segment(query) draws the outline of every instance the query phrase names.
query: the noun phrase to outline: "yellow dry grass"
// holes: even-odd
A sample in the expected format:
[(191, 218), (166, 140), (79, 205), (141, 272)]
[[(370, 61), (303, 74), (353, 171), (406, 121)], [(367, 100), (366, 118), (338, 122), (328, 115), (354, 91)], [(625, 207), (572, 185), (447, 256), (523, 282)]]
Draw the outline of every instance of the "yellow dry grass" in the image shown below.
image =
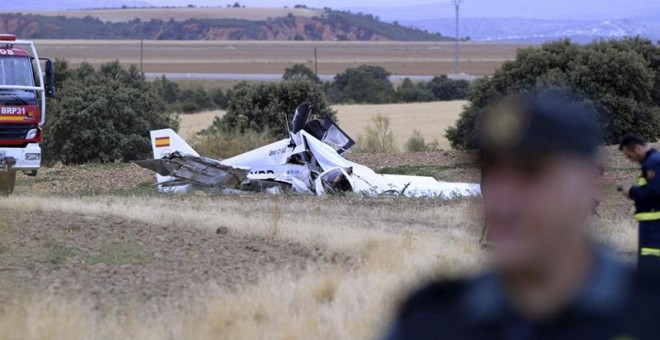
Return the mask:
[(454, 125), (466, 101), (451, 101), (447, 102), (439, 102), (404, 104), (370, 105), (339, 105), (332, 107), (337, 110), (340, 125), (347, 133), (355, 138), (364, 132), (368, 126), (372, 125), (372, 118), (380, 115), (388, 118), (397, 146), (402, 150), (405, 143), (413, 134), (414, 129), (420, 131), (427, 142), (438, 141), (440, 147), (444, 149), (450, 149), (449, 141), (444, 136), (447, 127)]
[(22, 11), (23, 14), (32, 14), (50, 16), (62, 16), (74, 18), (82, 18), (89, 16), (108, 22), (126, 22), (138, 18), (144, 21), (148, 21), (154, 19), (166, 21), (172, 19), (176, 21), (184, 21), (188, 19), (237, 19), (252, 20), (256, 21), (271, 18), (284, 17), (290, 14), (301, 17), (309, 17), (322, 15), (323, 11), (319, 10), (299, 8), (288, 9), (284, 8), (233, 8), (211, 7), (202, 7), (198, 8), (141, 8), (119, 9), (63, 10), (33, 11)]
[[(339, 124), (349, 135), (356, 139), (358, 135), (364, 134), (365, 130), (371, 123), (372, 118), (380, 115), (389, 118), (392, 130), (398, 147), (402, 150), (405, 143), (413, 134), (414, 129), (420, 131), (428, 143), (437, 140), (441, 148), (450, 149), (449, 141), (444, 137), (446, 127), (454, 125), (466, 101), (450, 101), (448, 102), (414, 103), (410, 104), (364, 105), (338, 105), (332, 106), (337, 112)], [(225, 111), (212, 111), (195, 114), (181, 115), (179, 134), (186, 139), (190, 139), (196, 133), (206, 128), (212, 124), (214, 117), (223, 115)]]
[(199, 132), (209, 127), (213, 122), (216, 117), (221, 117), (227, 112), (223, 110), (215, 110), (213, 111), (208, 111), (199, 113), (191, 114), (179, 114), (180, 124), (178, 134), (185, 139), (188, 140), (195, 136)]
[[(112, 197), (63, 198), (19, 196), (0, 201), (0, 208), (28, 206), (35, 210), (53, 211), (100, 216), (120, 216), (127, 219), (180, 227), (213, 229), (227, 225), (231, 233), (260, 236), (322, 246), (348, 254), (356, 259), (355, 267), (336, 266), (312, 267), (306, 272), (297, 276), (285, 271), (265, 276), (256, 284), (233, 291), (214, 286), (196, 291), (196, 298), (177, 309), (155, 314), (103, 314), (74, 299), (65, 299), (47, 291), (20, 297), (0, 308), (0, 328), (4, 337), (10, 339), (86, 339), (90, 338), (117, 339), (308, 339), (369, 339), (382, 335), (397, 303), (414, 286), (433, 276), (451, 276), (476, 271), (483, 261), (477, 242), (479, 225), (476, 215), (479, 203), (466, 201), (449, 204), (431, 204), (412, 201), (366, 200), (338, 198), (263, 198), (251, 199), (213, 198), (201, 196), (179, 197)], [(597, 229), (601, 237), (624, 251), (632, 252), (635, 246), (634, 224), (631, 219), (607, 209)]]

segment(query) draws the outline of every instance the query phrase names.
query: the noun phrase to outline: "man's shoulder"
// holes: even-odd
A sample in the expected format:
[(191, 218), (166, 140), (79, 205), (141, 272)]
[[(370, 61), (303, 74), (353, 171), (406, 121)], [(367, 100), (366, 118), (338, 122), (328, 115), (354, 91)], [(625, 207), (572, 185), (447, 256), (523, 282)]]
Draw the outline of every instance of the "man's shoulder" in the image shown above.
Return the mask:
[[(660, 270), (646, 269), (648, 270), (637, 271), (634, 276), (634, 292), (643, 299), (652, 298), (656, 300), (660, 300)], [(653, 306), (660, 310), (660, 303)]]
[(413, 293), (400, 308), (394, 325), (388, 339), (433, 339), (444, 338), (459, 339), (466, 338), (466, 334), (472, 332), (466, 323), (462, 301), (469, 286), (468, 281), (456, 280), (437, 281), (427, 285)]
[(445, 307), (450, 307), (458, 304), (465, 291), (468, 284), (466, 280), (443, 280), (433, 282), (419, 289), (413, 293), (403, 305), (401, 309), (401, 314), (403, 317), (424, 311), (439, 310)]
[(660, 165), (660, 151), (659, 153), (656, 149), (655, 151), (651, 153), (650, 158), (649, 156), (646, 162), (648, 166), (659, 167)]

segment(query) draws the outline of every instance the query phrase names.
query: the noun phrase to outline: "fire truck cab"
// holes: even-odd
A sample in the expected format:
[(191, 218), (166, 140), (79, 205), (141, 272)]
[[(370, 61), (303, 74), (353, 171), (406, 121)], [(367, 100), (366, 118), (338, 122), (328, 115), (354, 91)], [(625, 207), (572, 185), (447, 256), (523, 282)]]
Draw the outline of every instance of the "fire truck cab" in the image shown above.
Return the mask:
[[(0, 195), (7, 196), (13, 192), (15, 184), (17, 171), (21, 171), (31, 176), (35, 176), (41, 164), (41, 152), (40, 143), (42, 139), (42, 128), (45, 122), (46, 114), (46, 97), (55, 97), (54, 76), (54, 63), (49, 59), (39, 57), (32, 41), (18, 40), (14, 35), (0, 34)], [(45, 66), (45, 77), (42, 71), (42, 61)]]

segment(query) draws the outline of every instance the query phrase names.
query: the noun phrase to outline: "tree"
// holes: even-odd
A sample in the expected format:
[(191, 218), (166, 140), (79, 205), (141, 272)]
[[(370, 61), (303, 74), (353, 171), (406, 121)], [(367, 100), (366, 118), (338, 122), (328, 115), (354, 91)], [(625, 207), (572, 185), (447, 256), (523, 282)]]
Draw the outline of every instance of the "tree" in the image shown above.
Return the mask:
[(443, 101), (458, 100), (466, 99), (469, 91), (470, 82), (466, 80), (457, 80), (449, 79), (447, 75), (435, 76), (427, 85), (427, 86), (437, 100)]
[(399, 101), (407, 103), (416, 102), (426, 102), (433, 101), (435, 98), (432, 92), (428, 88), (428, 84), (424, 82), (420, 82), (416, 84), (412, 82), (409, 78), (405, 78), (401, 84), (397, 89), (396, 94)]
[(284, 122), (291, 122), (296, 108), (300, 104), (307, 102), (312, 103), (312, 118), (327, 116), (336, 120), (335, 112), (331, 110), (319, 86), (311, 81), (298, 79), (276, 83), (261, 83), (257, 84), (241, 83), (228, 93), (230, 103), (226, 114), (221, 118), (216, 117), (211, 127), (203, 132), (203, 134), (212, 134), (217, 132), (228, 133), (244, 133), (249, 131), (258, 132), (268, 131), (272, 137), (283, 138), (288, 136), (288, 130)]
[(117, 61), (101, 65), (98, 72), (90, 65), (84, 62), (78, 69), (73, 70), (60, 89), (56, 103), (56, 110), (49, 114), (45, 128), (45, 137), (43, 145), (45, 161), (60, 161), (66, 164), (79, 164), (89, 162), (105, 162), (126, 161), (149, 158), (151, 153), (151, 146), (149, 131), (168, 127), (177, 128), (178, 123), (175, 116), (163, 113), (164, 104), (135, 65), (125, 69)]
[(159, 96), (167, 104), (173, 104), (178, 102), (180, 95), (180, 89), (177, 83), (174, 82), (167, 79), (164, 74), (162, 77), (155, 80), (152, 83), (154, 89)]
[(283, 77), (284, 80), (305, 79), (309, 80), (315, 83), (320, 83), (319, 77), (310, 68), (303, 64), (298, 63), (293, 65), (292, 67), (286, 68)]
[(200, 85), (196, 85), (183, 90), (179, 95), (179, 102), (183, 103), (182, 108), (183, 113), (192, 113), (215, 108), (215, 104), (213, 103), (212, 99), (205, 89)]
[(217, 107), (221, 109), (225, 109), (227, 108), (229, 103), (228, 101), (228, 97), (225, 93), (221, 88), (216, 88), (211, 90), (210, 89), (209, 95), (212, 101)]
[(333, 99), (337, 102), (362, 103), (367, 103), (378, 104), (391, 102), (394, 97), (394, 89), (389, 80), (390, 73), (381, 66), (363, 65), (357, 68), (349, 68), (343, 73), (336, 75), (332, 93)]
[(468, 98), (470, 103), (461, 114), (455, 126), (448, 129), (446, 135), (454, 148), (474, 148), (475, 123), (483, 111), (506, 96), (517, 93), (526, 93), (540, 88), (561, 89), (573, 92), (576, 97), (584, 98), (597, 108), (605, 132), (604, 141), (608, 144), (617, 144), (624, 134), (633, 132), (654, 141), (660, 133), (660, 56), (660, 47), (647, 40), (638, 37), (607, 41), (602, 40), (585, 45), (574, 44), (569, 39), (547, 43), (538, 48), (531, 47), (519, 50), (514, 61), (507, 62), (490, 77), (473, 82)]

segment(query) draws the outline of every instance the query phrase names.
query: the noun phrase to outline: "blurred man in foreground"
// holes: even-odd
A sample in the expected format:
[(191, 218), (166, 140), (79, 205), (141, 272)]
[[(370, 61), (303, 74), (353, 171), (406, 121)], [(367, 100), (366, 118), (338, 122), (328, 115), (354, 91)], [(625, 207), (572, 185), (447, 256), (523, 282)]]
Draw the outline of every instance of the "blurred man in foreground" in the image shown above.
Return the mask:
[(635, 218), (639, 221), (638, 252), (638, 269), (643, 270), (660, 270), (660, 177), (660, 154), (640, 137), (633, 135), (628, 135), (620, 142), (619, 149), (628, 159), (641, 165), (642, 171), (636, 186), (622, 188), (623, 195), (635, 201)]
[(615, 259), (592, 239), (587, 221), (592, 211), (594, 198), (599, 196), (599, 180), (594, 167), (600, 133), (595, 114), (591, 108), (547, 95), (531, 95), (510, 99), (486, 112), (479, 123), (479, 137), (485, 217), (488, 223), (493, 265), (493, 272), (465, 281), (448, 281), (435, 283), (419, 291), (404, 304), (389, 335), (389, 339), (660, 339), (660, 286), (648, 278), (636, 275), (631, 268)]

